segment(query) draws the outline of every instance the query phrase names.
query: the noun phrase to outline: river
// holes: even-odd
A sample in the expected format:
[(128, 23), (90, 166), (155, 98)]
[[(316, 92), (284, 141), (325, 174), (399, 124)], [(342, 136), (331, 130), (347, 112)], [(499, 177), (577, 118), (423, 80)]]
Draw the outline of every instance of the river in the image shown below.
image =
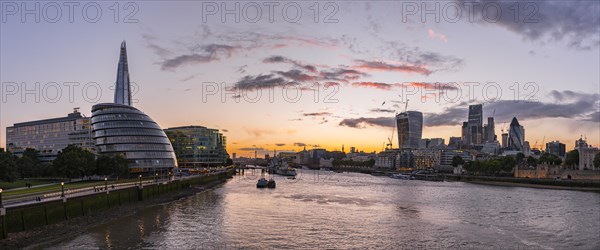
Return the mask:
[(480, 185), (460, 182), (432, 182), (412, 180), (400, 180), (366, 174), (303, 170), (295, 181), (276, 176), (277, 185), (276, 189), (256, 189), (256, 181), (261, 172), (248, 170), (245, 174), (236, 176), (216, 188), (174, 201), (149, 207), (135, 214), (90, 229), (79, 236), (53, 247), (57, 249), (133, 248), (170, 249), (364, 249), (600, 249), (600, 194), (589, 192)]

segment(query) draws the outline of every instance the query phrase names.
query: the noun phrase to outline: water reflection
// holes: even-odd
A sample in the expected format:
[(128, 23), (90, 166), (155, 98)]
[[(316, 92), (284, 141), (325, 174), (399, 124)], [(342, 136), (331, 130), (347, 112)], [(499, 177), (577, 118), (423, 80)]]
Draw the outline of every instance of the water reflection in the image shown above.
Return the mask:
[(198, 248), (289, 249), (304, 248), (313, 249), (334, 248), (370, 249), (374, 248), (403, 249), (489, 248), (498, 247), (556, 249), (572, 248), (597, 249), (600, 245), (597, 233), (600, 228), (600, 194), (568, 191), (486, 186), (455, 182), (437, 182), (405, 181), (360, 174), (303, 171), (299, 179), (291, 181), (276, 175), (277, 189), (256, 189), (256, 178), (261, 172), (246, 171), (244, 176), (238, 176), (220, 187), (169, 203), (149, 207), (138, 213), (92, 229), (78, 237), (55, 248), (145, 248), (178, 249)]

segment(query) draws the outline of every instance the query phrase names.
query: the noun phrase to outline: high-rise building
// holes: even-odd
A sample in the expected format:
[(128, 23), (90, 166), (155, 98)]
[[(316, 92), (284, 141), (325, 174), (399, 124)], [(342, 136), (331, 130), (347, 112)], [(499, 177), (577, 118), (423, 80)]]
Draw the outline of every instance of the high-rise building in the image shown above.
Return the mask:
[(508, 133), (502, 133), (502, 148), (507, 148), (508, 146)]
[(509, 129), (508, 142), (508, 148), (512, 149), (513, 150), (520, 151), (524, 152), (526, 148), (525, 147), (525, 132), (524, 127), (520, 125), (516, 117), (513, 117), (512, 121), (511, 121)]
[(118, 104), (122, 104), (130, 106), (132, 105), (131, 100), (131, 91), (127, 57), (126, 44), (124, 40), (121, 45), (120, 54), (120, 58), (118, 63), (117, 74), (114, 97), (114, 103)]
[(482, 144), (483, 138), (483, 111), (482, 104), (478, 104), (476, 105), (469, 105), (468, 124), (468, 141), (470, 145)]
[(485, 142), (491, 143), (492, 142), (496, 141), (495, 126), (493, 117), (488, 117), (487, 126), (486, 124), (485, 131)]
[(468, 144), (468, 138), (469, 140), (468, 131), (468, 122), (463, 122), (461, 129), (461, 138), (462, 144)]
[(408, 111), (399, 114), (396, 116), (398, 135), (399, 148), (403, 149), (408, 148), (416, 149), (419, 147), (419, 143), (422, 137), (423, 121), (423, 113), (416, 111)]
[(546, 143), (546, 152), (551, 154), (555, 155), (564, 159), (566, 155), (566, 149), (565, 144), (561, 143), (558, 141), (554, 141)]
[(105, 103), (94, 105), (92, 109), (92, 137), (95, 141), (98, 153), (104, 155), (120, 155), (129, 161), (130, 173), (151, 174), (165, 174), (173, 168), (177, 167), (176, 157), (172, 146), (167, 136), (157, 123), (141, 111), (131, 106), (131, 90), (129, 80), (129, 73), (127, 65), (127, 55), (125, 41), (120, 46), (120, 54), (115, 93), (115, 103)]
[(165, 129), (165, 131), (170, 140), (177, 158), (179, 167), (194, 167), (211, 166), (224, 165), (229, 157), (229, 156), (226, 150), (226, 137), (216, 129), (212, 129), (200, 126), (185, 126), (183, 127), (178, 127)]
[(94, 152), (94, 145), (91, 139), (90, 118), (83, 117), (77, 108), (65, 117), (18, 123), (6, 128), (6, 140), (7, 150), (13, 152), (16, 156), (21, 156), (25, 149), (30, 148), (39, 151), (41, 163), (48, 163), (54, 160), (59, 152), (70, 144), (75, 145)]

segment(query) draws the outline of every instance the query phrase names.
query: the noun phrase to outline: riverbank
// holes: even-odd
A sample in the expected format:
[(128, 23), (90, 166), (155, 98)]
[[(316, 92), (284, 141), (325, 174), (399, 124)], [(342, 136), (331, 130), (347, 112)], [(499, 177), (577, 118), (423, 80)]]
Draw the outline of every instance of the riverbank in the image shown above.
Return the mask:
[(543, 179), (516, 178), (504, 177), (467, 176), (445, 176), (445, 180), (454, 181), (459, 181), (476, 184), (486, 185), (519, 187), (536, 188), (546, 189), (565, 190), (596, 192), (600, 192), (600, 182), (591, 180), (565, 180)]
[(600, 188), (588, 187), (574, 187), (564, 186), (546, 185), (534, 184), (522, 183), (510, 182), (488, 181), (463, 181), (465, 182), (474, 184), (487, 185), (500, 186), (521, 187), (534, 188), (547, 189), (564, 190), (583, 191), (592, 192), (596, 192), (600, 193)]
[(124, 217), (133, 215), (147, 207), (159, 205), (180, 199), (207, 190), (214, 188), (226, 182), (231, 173), (228, 173), (224, 178), (220, 178), (206, 182), (201, 182), (174, 192), (164, 193), (142, 201), (128, 203), (73, 218), (59, 222), (30, 229), (19, 232), (9, 233), (7, 238), (0, 241), (0, 249), (38, 249), (48, 247), (60, 242), (76, 237), (81, 234), (85, 233), (87, 229), (113, 221)]

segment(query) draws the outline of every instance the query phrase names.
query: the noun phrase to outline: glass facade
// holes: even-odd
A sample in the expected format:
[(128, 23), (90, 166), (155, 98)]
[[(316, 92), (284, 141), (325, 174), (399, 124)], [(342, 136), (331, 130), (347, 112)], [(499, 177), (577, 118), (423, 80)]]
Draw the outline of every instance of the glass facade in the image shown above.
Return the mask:
[(523, 126), (520, 125), (516, 117), (513, 117), (509, 128), (508, 147), (509, 148), (513, 150), (520, 151), (524, 151), (525, 149), (524, 145), (525, 143), (524, 136), (525, 138), (525, 132)]
[(398, 114), (396, 117), (398, 133), (398, 138), (399, 148), (410, 148), (415, 149), (419, 148), (419, 144), (422, 137), (423, 119), (423, 113), (416, 111), (408, 111)]
[(212, 129), (200, 126), (186, 126), (166, 129), (165, 131), (174, 149), (180, 167), (201, 167), (222, 165), (225, 164), (229, 156), (226, 150), (226, 137), (221, 134), (218, 129)]
[(43, 163), (49, 163), (55, 159), (59, 151), (72, 144), (94, 152), (94, 145), (91, 138), (90, 119), (82, 116), (76, 109), (74, 112), (69, 114), (65, 117), (18, 123), (6, 128), (7, 140), (7, 149), (20, 157), (27, 147), (37, 150), (40, 154), (40, 161)]
[(178, 166), (173, 149), (169, 140), (164, 132), (157, 123), (138, 109), (130, 106), (119, 104), (106, 103), (94, 105), (92, 109), (92, 136), (97, 148), (99, 154), (118, 154), (124, 156), (129, 162), (130, 171), (133, 173), (151, 173), (168, 170)]

